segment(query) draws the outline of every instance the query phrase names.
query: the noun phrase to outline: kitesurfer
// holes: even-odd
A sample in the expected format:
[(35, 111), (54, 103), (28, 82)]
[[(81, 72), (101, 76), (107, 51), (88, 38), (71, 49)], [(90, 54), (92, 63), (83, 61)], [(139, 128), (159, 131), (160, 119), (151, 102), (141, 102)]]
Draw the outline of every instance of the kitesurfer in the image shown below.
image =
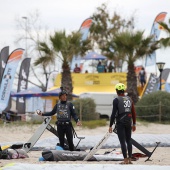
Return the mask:
[[(110, 121), (109, 132), (112, 133), (112, 126), (116, 118), (116, 128), (118, 137), (120, 142), (122, 153), (124, 157), (124, 161), (120, 163), (122, 164), (132, 164), (131, 160), (132, 156), (132, 149), (131, 136), (131, 132), (136, 130), (136, 114), (133, 101), (132, 100), (130, 97), (125, 95), (125, 90), (126, 88), (124, 84), (120, 83), (117, 83), (115, 87), (118, 97), (116, 97), (113, 101), (113, 107), (111, 116)], [(128, 157), (127, 154), (127, 150), (128, 152)], [(126, 145), (127, 143), (127, 147)]]
[(61, 91), (59, 94), (59, 102), (56, 104), (51, 112), (42, 113), (42, 112), (37, 110), (37, 114), (41, 115), (42, 116), (51, 116), (55, 114), (57, 114), (57, 122), (56, 122), (59, 139), (60, 145), (63, 149), (64, 147), (64, 140), (65, 134), (69, 145), (69, 150), (72, 151), (74, 150), (73, 137), (73, 129), (71, 121), (71, 117), (74, 119), (78, 127), (79, 125), (80, 127), (81, 123), (75, 112), (75, 108), (73, 104), (72, 103), (67, 101), (67, 91), (62, 89), (61, 87)]

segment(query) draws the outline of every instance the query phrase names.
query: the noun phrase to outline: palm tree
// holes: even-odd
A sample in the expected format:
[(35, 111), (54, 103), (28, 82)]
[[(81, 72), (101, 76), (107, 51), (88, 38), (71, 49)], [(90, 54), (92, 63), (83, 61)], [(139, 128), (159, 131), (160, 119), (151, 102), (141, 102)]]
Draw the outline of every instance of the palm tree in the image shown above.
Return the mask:
[[(115, 52), (119, 59), (126, 61), (128, 65), (127, 80), (127, 91), (132, 93), (132, 101), (133, 99), (134, 103), (137, 103), (138, 99), (137, 82), (137, 77), (136, 77), (134, 65), (135, 61), (136, 61), (141, 58), (145, 55), (151, 54), (154, 51), (159, 48), (157, 44), (159, 43), (157, 42), (152, 42), (153, 37), (152, 36), (144, 37), (144, 32), (142, 31), (137, 31), (135, 32), (126, 30), (126, 31), (121, 32), (117, 33), (109, 44), (110, 47), (114, 49)], [(123, 55), (123, 59), (122, 57)]]
[[(43, 75), (44, 75), (46, 80), (45, 83), (45, 87), (42, 81), (39, 81), (39, 82), (41, 85), (42, 90), (45, 91), (47, 90), (48, 81), (51, 73), (55, 71), (49, 67), (46, 67), (50, 64), (51, 65), (55, 65), (55, 54), (54, 50), (50, 49), (46, 43), (44, 42), (39, 42), (38, 45), (38, 49), (40, 53), (39, 58), (35, 60), (34, 65), (37, 66), (41, 66), (43, 71)], [(38, 77), (37, 80), (40, 80)]]
[[(160, 39), (160, 43), (163, 47), (167, 48), (165, 47), (170, 47), (170, 28), (167, 23), (163, 22), (158, 23), (160, 24), (161, 27), (162, 25), (162, 31), (165, 31), (167, 33), (168, 37), (166, 38), (164, 38)], [(170, 25), (170, 18), (168, 22)]]
[[(72, 94), (73, 88), (71, 74), (70, 70), (70, 66), (69, 64), (72, 59), (73, 56), (75, 55), (79, 55), (83, 56), (87, 50), (91, 49), (90, 42), (88, 39), (84, 41), (82, 41), (82, 34), (79, 32), (72, 32), (69, 36), (68, 34), (67, 36), (65, 31), (57, 31), (59, 32), (55, 32), (55, 34), (49, 38), (50, 40), (51, 48), (44, 42), (40, 42), (39, 49), (40, 51), (44, 53), (44, 56), (36, 60), (35, 65), (37, 65), (41, 63), (44, 63), (44, 67), (54, 61), (56, 57), (60, 57), (62, 60), (62, 76), (61, 85), (68, 93), (68, 100), (72, 100)], [(62, 53), (62, 58), (61, 56)]]

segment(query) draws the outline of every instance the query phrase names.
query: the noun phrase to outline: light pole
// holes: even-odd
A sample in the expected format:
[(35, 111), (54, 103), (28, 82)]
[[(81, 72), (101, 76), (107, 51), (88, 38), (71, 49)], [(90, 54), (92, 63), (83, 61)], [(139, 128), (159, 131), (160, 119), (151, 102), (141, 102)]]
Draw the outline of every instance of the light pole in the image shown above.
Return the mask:
[(25, 58), (27, 58), (27, 35), (28, 27), (27, 22), (28, 18), (24, 16), (25, 17), (21, 17), (25, 20), (25, 35), (26, 33), (25, 42)]
[(161, 90), (162, 84), (161, 83), (162, 77), (162, 73), (165, 63), (163, 62), (158, 62), (156, 63), (158, 68), (160, 72), (160, 85), (159, 90)]

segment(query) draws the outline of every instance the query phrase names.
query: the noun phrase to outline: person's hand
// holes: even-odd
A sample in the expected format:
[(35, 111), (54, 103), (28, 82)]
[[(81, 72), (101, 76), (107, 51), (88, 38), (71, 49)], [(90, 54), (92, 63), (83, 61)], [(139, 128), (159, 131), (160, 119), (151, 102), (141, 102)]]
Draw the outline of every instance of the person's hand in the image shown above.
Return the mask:
[(112, 133), (113, 131), (112, 127), (109, 127), (109, 133)]
[(132, 125), (132, 131), (134, 132), (136, 129), (136, 125)]
[(41, 110), (37, 109), (36, 112), (36, 114), (40, 115), (41, 117), (42, 115), (42, 114)]
[(81, 121), (78, 121), (77, 124), (77, 126), (81, 126), (82, 125)]

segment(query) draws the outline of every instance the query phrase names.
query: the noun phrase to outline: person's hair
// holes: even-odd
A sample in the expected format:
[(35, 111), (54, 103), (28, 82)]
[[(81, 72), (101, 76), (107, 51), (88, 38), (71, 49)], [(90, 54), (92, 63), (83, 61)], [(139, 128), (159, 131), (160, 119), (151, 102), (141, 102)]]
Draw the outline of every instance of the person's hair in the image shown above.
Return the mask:
[(63, 89), (63, 87), (60, 87), (61, 91), (59, 94), (59, 98), (60, 97), (65, 94), (67, 95), (68, 94), (66, 90)]
[(118, 90), (116, 89), (117, 94), (124, 94), (125, 91), (123, 90)]

